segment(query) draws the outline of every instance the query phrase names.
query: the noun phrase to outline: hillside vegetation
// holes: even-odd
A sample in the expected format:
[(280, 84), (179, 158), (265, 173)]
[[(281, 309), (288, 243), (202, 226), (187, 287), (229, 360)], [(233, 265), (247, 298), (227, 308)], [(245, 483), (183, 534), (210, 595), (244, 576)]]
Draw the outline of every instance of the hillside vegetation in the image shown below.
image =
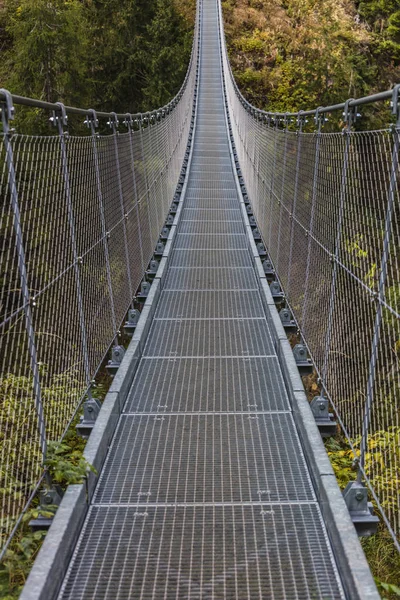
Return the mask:
[(42, 99), (50, 102), (61, 101), (66, 104), (91, 107), (96, 109), (137, 112), (157, 107), (169, 101), (182, 84), (191, 50), (195, 1), (175, 0), (0, 0), (0, 87), (9, 88), (13, 93)]
[(358, 97), (386, 89), (400, 81), (400, 2), (396, 0), (365, 0), (360, 2), (351, 0), (223, 0), (225, 24), (230, 56), (236, 79), (246, 98), (257, 107), (274, 111), (292, 111), (337, 103), (349, 97)]

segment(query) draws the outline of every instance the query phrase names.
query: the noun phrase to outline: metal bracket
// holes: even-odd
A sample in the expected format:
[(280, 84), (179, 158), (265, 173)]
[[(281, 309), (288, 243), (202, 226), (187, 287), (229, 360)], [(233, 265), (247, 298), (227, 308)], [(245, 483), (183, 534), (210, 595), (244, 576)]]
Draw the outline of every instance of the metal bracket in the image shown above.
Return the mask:
[(93, 109), (88, 109), (88, 114), (84, 122), (84, 123), (88, 128), (92, 129), (92, 132), (95, 133), (95, 131), (98, 127), (99, 126), (99, 122), (96, 111)]
[(141, 283), (141, 285), (140, 292), (137, 294), (136, 299), (141, 302), (145, 301), (150, 291), (151, 285), (149, 282), (145, 281)]
[(308, 357), (306, 345), (302, 344), (297, 344), (293, 349), (293, 353), (297, 367), (298, 367), (300, 375), (303, 376), (311, 374), (313, 370), (313, 366), (311, 361)]
[(296, 122), (297, 130), (301, 132), (304, 125), (308, 122), (304, 114), (304, 110), (300, 110), (297, 115)]
[(249, 223), (250, 225), (253, 229), (258, 227), (257, 226), (256, 220), (254, 216), (250, 216), (249, 219)]
[(83, 404), (84, 412), (83, 416), (80, 421), (76, 426), (77, 433), (83, 438), (86, 439), (89, 437), (101, 409), (101, 405), (99, 401), (93, 398), (90, 398)]
[(258, 228), (254, 228), (253, 231), (253, 235), (254, 241), (261, 241), (262, 238), (261, 237), (260, 230), (259, 232)]
[(155, 276), (157, 272), (159, 266), (159, 262), (158, 261), (153, 259), (150, 262), (148, 270), (147, 269), (146, 274), (149, 278), (153, 279)]
[(173, 224), (174, 220), (174, 216), (171, 214), (170, 213), (167, 217), (166, 221), (165, 223), (167, 227), (171, 227)]
[(275, 271), (272, 263), (270, 259), (266, 258), (262, 263), (264, 272), (268, 281), (270, 282), (274, 280), (275, 276)]
[(288, 113), (286, 112), (283, 119), (284, 125), (284, 130), (287, 131), (288, 131), (288, 127), (290, 120), (288, 116)]
[(0, 106), (2, 117), (3, 128), (6, 135), (10, 133), (9, 126), (10, 121), (14, 120), (15, 116), (15, 108), (13, 104), (12, 94), (6, 89), (2, 88), (0, 91), (0, 95), (4, 95), (4, 99), (0, 101)]
[(367, 537), (376, 533), (379, 521), (379, 518), (373, 514), (373, 510), (372, 503), (368, 502), (368, 492), (366, 488), (363, 484), (356, 481), (348, 483), (343, 493), (343, 496), (355, 528), (359, 537)]
[(260, 257), (264, 257), (268, 255), (267, 254), (264, 244), (261, 242), (257, 244), (257, 250), (259, 254)]
[(140, 130), (142, 127), (142, 115), (140, 114), (135, 118), (134, 122), (135, 128), (137, 125), (137, 129)]
[(313, 414), (317, 425), (322, 437), (324, 438), (332, 436), (336, 434), (337, 423), (336, 422), (333, 415), (329, 411), (329, 401), (321, 396), (317, 396), (312, 399), (310, 404), (311, 408)]
[(275, 304), (281, 304), (283, 301), (285, 297), (280, 285), (278, 281), (272, 281), (270, 284), (270, 290)]
[[(39, 495), (40, 501), (40, 511), (50, 512), (51, 507), (60, 506), (63, 495), (63, 492), (60, 486), (56, 485), (51, 485), (41, 490)], [(53, 522), (53, 516), (44, 516), (39, 514), (37, 518), (30, 521), (29, 526), (33, 531), (48, 530)]]
[(114, 131), (112, 132), (116, 132), (119, 125), (119, 122), (117, 114), (115, 112), (111, 112), (110, 115), (109, 122), (108, 120), (107, 125)]
[(160, 235), (160, 239), (164, 241), (168, 239), (170, 230), (169, 229), (167, 226), (164, 226), (161, 231)]
[(280, 319), (285, 330), (288, 334), (297, 332), (297, 325), (295, 321), (293, 320), (292, 315), (289, 309), (287, 308), (282, 308), (279, 313)]
[(155, 249), (154, 256), (160, 258), (162, 257), (165, 249), (165, 246), (163, 242), (158, 242)]
[(137, 325), (140, 317), (140, 313), (139, 310), (135, 309), (130, 309), (128, 312), (128, 319), (125, 323), (124, 327), (124, 331), (126, 335), (131, 336), (133, 335)]
[(125, 116), (123, 123), (124, 126), (128, 128), (129, 132), (133, 130), (134, 122), (132, 115), (129, 113), (128, 112)]
[(317, 127), (317, 132), (320, 133), (324, 123), (326, 119), (325, 119), (324, 115), (320, 112), (324, 107), (321, 106), (316, 109), (314, 120)]
[(124, 357), (125, 349), (121, 346), (117, 345), (112, 347), (112, 358), (106, 366), (108, 372), (111, 377), (114, 377)]
[(356, 120), (360, 115), (357, 111), (357, 107), (355, 106), (350, 106), (350, 102), (354, 101), (354, 98), (349, 98), (351, 99), (346, 100), (343, 115), (344, 122), (345, 122), (347, 126), (347, 131), (350, 131), (351, 127), (355, 124)]
[(53, 115), (50, 119), (50, 122), (56, 127), (58, 127), (60, 135), (64, 132), (64, 128), (68, 127), (68, 117), (64, 103), (58, 102), (55, 104), (59, 107), (59, 111), (53, 111)]
[(399, 102), (400, 84), (398, 84), (394, 86), (392, 95), (391, 104), (390, 104), (392, 111), (392, 115), (396, 116), (396, 127), (400, 127), (400, 106)]

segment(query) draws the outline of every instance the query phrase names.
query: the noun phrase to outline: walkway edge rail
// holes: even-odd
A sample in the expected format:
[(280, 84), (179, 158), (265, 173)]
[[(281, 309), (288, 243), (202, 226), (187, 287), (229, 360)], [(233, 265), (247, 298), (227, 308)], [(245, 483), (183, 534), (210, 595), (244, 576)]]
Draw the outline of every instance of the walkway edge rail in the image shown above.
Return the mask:
[[(378, 592), (370, 569), (337, 481), (330, 461), (310, 407), (288, 338), (281, 321), (265, 275), (262, 263), (253, 236), (235, 165), (231, 136), (229, 135), (230, 154), (243, 217), (262, 299), (291, 405), (296, 426), (303, 448), (325, 524), (332, 546), (346, 595), (353, 600), (379, 600), (380, 596)], [(226, 74), (225, 67), (229, 62), (226, 50), (221, 2), (218, 0), (220, 28), (221, 60), (223, 73), (223, 81), (226, 106), (228, 102), (225, 78)], [(232, 133), (226, 108), (225, 117), (228, 131)]]

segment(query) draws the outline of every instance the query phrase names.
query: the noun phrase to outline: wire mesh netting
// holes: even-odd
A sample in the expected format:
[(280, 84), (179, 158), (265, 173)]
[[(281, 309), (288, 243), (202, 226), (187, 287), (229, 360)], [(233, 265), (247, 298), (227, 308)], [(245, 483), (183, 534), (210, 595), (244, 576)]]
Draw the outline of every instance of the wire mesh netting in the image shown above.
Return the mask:
[[(398, 180), (399, 128), (378, 131), (354, 132), (349, 126), (341, 133), (323, 133), (320, 126), (315, 133), (302, 133), (303, 118), (298, 120), (297, 131), (291, 131), (288, 122), (254, 109), (242, 97), (233, 78), (225, 46), (223, 60), (230, 116), (238, 159), (257, 223), (295, 318), (312, 357), (324, 391), (330, 398), (356, 453), (361, 452), (361, 468), (383, 513), (387, 517), (394, 537), (400, 533), (399, 467), (400, 463), (400, 270), (400, 222)], [(323, 124), (317, 113), (317, 126)]]
[(167, 106), (153, 113), (127, 118), (124, 131), (115, 122), (110, 135), (99, 135), (96, 130), (96, 116), (90, 122), (92, 131), (86, 136), (70, 136), (60, 127), (58, 135), (45, 137), (21, 135), (8, 130), (3, 103), (3, 131), (0, 135), (1, 252), (0, 259), (1, 287), (0, 296), (1, 358), (0, 399), (0, 515), (1, 547), (6, 542), (43, 473), (43, 462), (48, 442), (60, 439), (74, 416), (119, 329), (151, 258), (176, 188), (189, 134), (196, 77), (198, 26), (196, 26), (191, 60), (185, 81), (177, 97)]

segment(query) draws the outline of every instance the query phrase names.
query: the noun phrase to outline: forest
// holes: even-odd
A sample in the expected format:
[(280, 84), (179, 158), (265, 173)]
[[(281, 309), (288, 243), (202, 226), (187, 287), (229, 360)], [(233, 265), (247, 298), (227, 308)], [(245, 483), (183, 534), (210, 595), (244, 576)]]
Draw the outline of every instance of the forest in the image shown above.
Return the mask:
[(390, 88), (400, 81), (400, 3), (396, 0), (224, 0), (223, 4), (230, 57), (236, 79), (245, 97), (257, 107), (274, 111), (295, 111), (330, 105), (341, 102), (350, 97), (360, 97)]
[(133, 113), (164, 105), (179, 89), (186, 71), (191, 48), (195, 3), (181, 0), (35, 0), (0, 0), (0, 85), (17, 94), (52, 102), (60, 101), (67, 105)]
[[(190, 52), (195, 4), (194, 0), (51, 0), (0, 0), (0, 83), (17, 94), (74, 105), (106, 110), (138, 112), (165, 104), (180, 87)], [(290, 111), (336, 103), (348, 97), (358, 97), (389, 88), (400, 79), (400, 3), (396, 0), (224, 0), (223, 4), (230, 55), (236, 78), (244, 94), (254, 105), (271, 110)]]

